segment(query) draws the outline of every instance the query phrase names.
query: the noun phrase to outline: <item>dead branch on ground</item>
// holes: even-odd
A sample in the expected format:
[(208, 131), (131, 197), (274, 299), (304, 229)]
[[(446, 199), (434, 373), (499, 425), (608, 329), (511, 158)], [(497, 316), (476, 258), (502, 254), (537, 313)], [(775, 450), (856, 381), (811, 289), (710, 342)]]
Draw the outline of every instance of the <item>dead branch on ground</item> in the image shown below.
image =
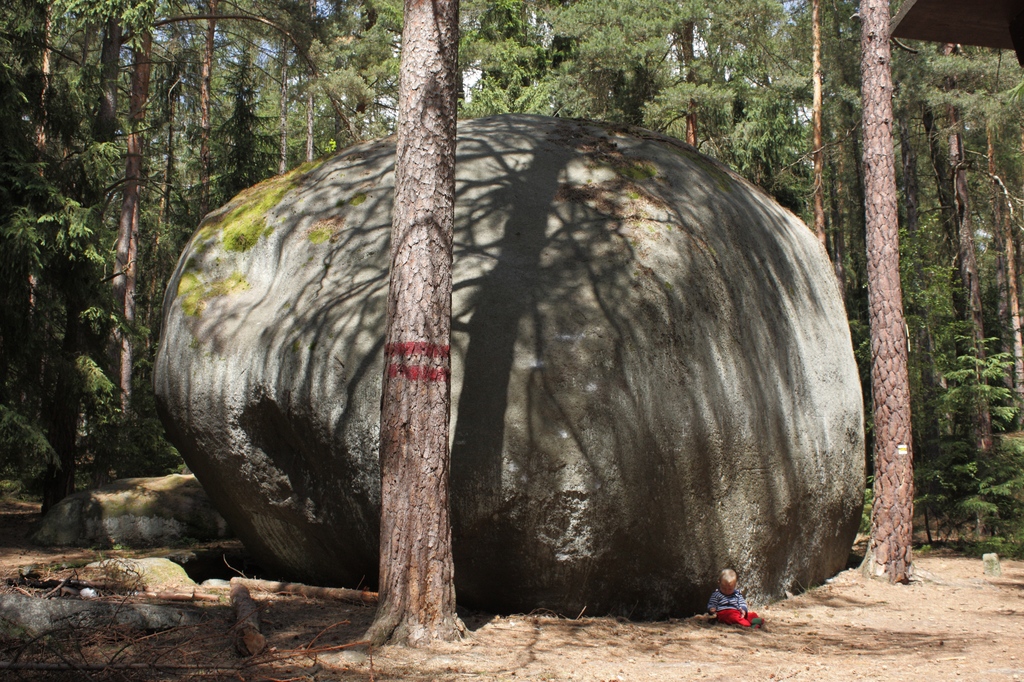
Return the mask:
[(288, 594), (314, 598), (337, 600), (367, 605), (376, 605), (378, 601), (378, 593), (369, 591), (352, 589), (311, 586), (299, 583), (293, 583), (241, 578), (231, 578), (230, 585), (240, 584), (250, 589), (263, 591), (276, 594)]
[(240, 655), (250, 657), (261, 653), (267, 646), (266, 639), (260, 631), (259, 622), (259, 607), (251, 597), (248, 588), (239, 582), (232, 581), (230, 591), (230, 600), (236, 616), (236, 623), (234, 627), (234, 645), (236, 650)]

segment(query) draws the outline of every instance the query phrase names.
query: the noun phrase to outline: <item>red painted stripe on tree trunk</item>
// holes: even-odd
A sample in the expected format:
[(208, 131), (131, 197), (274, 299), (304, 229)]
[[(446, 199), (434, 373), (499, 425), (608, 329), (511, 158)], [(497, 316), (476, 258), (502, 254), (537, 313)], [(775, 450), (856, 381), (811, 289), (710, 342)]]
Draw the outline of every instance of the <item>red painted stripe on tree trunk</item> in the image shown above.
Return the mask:
[(450, 346), (446, 345), (442, 346), (424, 341), (412, 341), (408, 342), (389, 343), (385, 345), (385, 353), (386, 357), (400, 356), (423, 355), (434, 358), (447, 358), (450, 354)]
[(394, 378), (401, 376), (406, 378), (411, 381), (440, 382), (445, 382), (449, 380), (450, 372), (447, 368), (439, 367), (431, 367), (423, 365), (408, 365), (396, 363), (391, 363), (387, 369), (389, 377)]

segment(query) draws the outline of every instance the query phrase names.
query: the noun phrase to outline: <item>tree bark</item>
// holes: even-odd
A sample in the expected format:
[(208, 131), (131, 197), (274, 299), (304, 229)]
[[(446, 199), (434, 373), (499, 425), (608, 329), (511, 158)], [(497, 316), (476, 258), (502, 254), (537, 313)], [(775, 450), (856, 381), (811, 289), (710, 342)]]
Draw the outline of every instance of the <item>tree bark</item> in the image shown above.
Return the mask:
[(135, 321), (135, 298), (138, 273), (138, 253), (140, 210), (140, 185), (142, 173), (143, 145), (142, 129), (145, 123), (150, 81), (152, 40), (151, 32), (144, 31), (137, 37), (138, 43), (133, 50), (134, 62), (131, 80), (130, 119), (130, 131), (127, 138), (126, 168), (121, 211), (118, 230), (115, 270), (113, 285), (115, 300), (123, 315), (124, 328), (117, 328), (114, 335), (120, 343), (120, 382), (122, 413), (128, 415), (131, 409), (133, 364), (133, 349), (130, 331)]
[(242, 656), (247, 657), (255, 656), (265, 650), (267, 646), (267, 641), (260, 629), (259, 618), (259, 606), (252, 598), (246, 586), (232, 580), (229, 594), (236, 621), (233, 630), (234, 646), (237, 653)]
[[(695, 33), (695, 23), (691, 21), (683, 24), (681, 45), (683, 53), (684, 64), (687, 71), (686, 82), (693, 84), (697, 83), (697, 74), (695, 68), (695, 51), (694, 47)], [(697, 126), (696, 101), (691, 99), (688, 112), (685, 119), (686, 123), (686, 142), (695, 147), (697, 146)]]
[[(919, 206), (918, 157), (911, 139), (910, 123), (907, 112), (903, 109), (898, 118), (901, 155), (906, 233), (912, 240), (916, 239), (920, 223)], [(934, 363), (934, 342), (927, 322), (930, 312), (926, 305), (919, 304), (913, 308), (908, 304), (908, 309), (922, 320), (916, 330), (914, 350), (921, 368), (922, 402), (929, 404), (936, 398), (942, 378)], [(937, 461), (940, 454), (940, 443), (941, 425), (937, 413), (933, 411), (931, 418), (919, 427), (915, 453), (918, 464), (924, 460)], [(915, 260), (914, 274), (919, 287), (925, 288), (926, 275), (922, 259)]]
[(890, 582), (904, 582), (909, 579), (912, 567), (913, 478), (910, 401), (906, 340), (899, 266), (896, 181), (892, 139), (892, 90), (889, 33), (889, 0), (862, 0), (860, 7), (862, 26), (862, 70), (866, 243), (872, 358), (872, 388), (875, 434), (875, 481), (871, 536), (865, 560), (865, 571), (874, 576), (887, 575)]
[[(314, 140), (314, 102), (313, 75), (307, 85), (306, 116), (306, 163), (313, 162), (315, 153)], [(316, 5), (315, 0), (309, 0), (311, 22), (316, 20)]]
[(940, 137), (940, 132), (935, 125), (934, 113), (930, 107), (926, 105), (922, 115), (922, 122), (928, 138), (930, 158), (936, 183), (936, 190), (945, 229), (946, 240), (952, 245), (956, 231), (954, 206), (955, 202), (952, 191), (952, 185), (948, 171), (948, 159), (942, 150), (942, 143)]
[(449, 462), (451, 280), (456, 114), (456, 69), (458, 45), (458, 0), (406, 0), (400, 75), (394, 208), (391, 238), (391, 266), (387, 313), (380, 441), (380, 463), (382, 479), (380, 546), (380, 607), (365, 639), (375, 643), (401, 643), (415, 646), (458, 638), (465, 629), (456, 616), (449, 501)]
[[(1003, 265), (1005, 269), (1004, 286), (1000, 291), (1000, 309), (1005, 311), (1007, 327), (1012, 332), (1008, 350), (1014, 359), (1014, 370), (1007, 385), (1015, 391), (1017, 407), (1024, 407), (1024, 344), (1022, 340), (1015, 241), (1010, 222), (1009, 211), (1003, 212), (1003, 203), (1005, 196), (1005, 189), (997, 173), (993, 132), (990, 124), (988, 132), (988, 165), (993, 184), (993, 214), (996, 234), (1001, 250)], [(1020, 412), (1016, 423), (1021, 424)]]
[(307, 91), (306, 112), (306, 163), (313, 161), (315, 157), (314, 134), (314, 95), (311, 82)]
[[(981, 291), (974, 238), (962, 135), (960, 131), (960, 113), (957, 107), (949, 105), (948, 112), (950, 122), (949, 141), (949, 162), (953, 178), (955, 227), (957, 231), (957, 260), (960, 277), (965, 297), (965, 317), (972, 327), (974, 349), (978, 359), (983, 362), (986, 357)], [(983, 452), (989, 451), (993, 445), (991, 417), (987, 402), (981, 397), (975, 411), (975, 438), (978, 449)], [(945, 44), (942, 54), (951, 55), (955, 49), (955, 45)], [(980, 385), (986, 381), (978, 372), (977, 380)]]
[(910, 136), (910, 124), (905, 112), (902, 112), (898, 120), (902, 166), (902, 173), (904, 189), (905, 225), (907, 232), (912, 234), (916, 233), (919, 225), (919, 189), (917, 171), (917, 155)]
[(200, 219), (209, 212), (210, 205), (210, 136), (211, 130), (210, 107), (212, 68), (215, 45), (216, 19), (218, 0), (208, 0), (208, 7), (210, 18), (208, 18), (205, 48), (202, 61), (200, 79), (200, 188), (199, 215)]
[(825, 226), (824, 195), (823, 181), (822, 102), (821, 32), (820, 9), (820, 0), (812, 0), (812, 63), (813, 77), (812, 120), (813, 198), (813, 212), (814, 230), (819, 240), (827, 250)]
[(80, 316), (86, 305), (77, 292), (72, 292), (66, 301), (64, 334), (59, 357), (49, 365), (48, 376), (44, 378), (47, 388), (43, 418), (46, 428), (47, 438), (54, 450), (57, 460), (47, 464), (42, 487), (42, 513), (44, 514), (58, 502), (74, 492), (77, 457), (77, 439), (81, 402), (81, 389), (76, 360), (80, 351)]
[[(48, 105), (51, 71), (51, 51), (50, 46), (52, 22), (52, 5), (48, 2), (44, 5), (43, 45), (41, 59), (41, 76), (40, 109), (36, 128), (35, 143), (40, 160), (45, 153), (47, 141), (48, 111)], [(41, 166), (40, 173), (44, 172)]]
[(367, 605), (376, 605), (379, 601), (379, 593), (363, 590), (357, 590), (345, 588), (313, 586), (297, 583), (271, 581), (267, 580), (238, 578), (231, 578), (231, 584), (240, 584), (250, 589), (263, 591), (276, 594), (290, 594), (319, 599), (329, 599)]
[(146, 296), (147, 306), (144, 319), (147, 326), (152, 327), (153, 313), (154, 307), (158, 305), (157, 296), (157, 286), (164, 280), (162, 274), (164, 270), (161, 264), (160, 247), (167, 220), (171, 199), (171, 189), (174, 176), (175, 156), (175, 121), (177, 98), (175, 90), (181, 81), (181, 74), (175, 69), (172, 83), (166, 94), (167, 130), (165, 152), (165, 161), (161, 185), (157, 224), (153, 239), (151, 254), (152, 265), (150, 269), (149, 284)]
[(830, 187), (830, 206), (832, 217), (831, 244), (830, 252), (832, 259), (834, 272), (844, 304), (846, 304), (845, 241), (843, 213), (841, 205), (843, 198), (843, 155), (845, 151), (840, 144), (838, 156), (839, 160), (838, 165), (829, 163), (834, 179)]
[(111, 142), (116, 135), (117, 117), (118, 79), (120, 68), (120, 52), (122, 40), (122, 26), (114, 19), (109, 19), (105, 25), (101, 51), (101, 95), (95, 125), (95, 134), (98, 142)]
[(282, 174), (286, 172), (288, 168), (287, 157), (287, 113), (288, 109), (287, 102), (288, 95), (287, 66), (287, 54), (286, 43), (282, 39), (281, 50), (281, 56), (280, 77), (281, 81), (280, 90), (279, 129), (279, 173)]
[[(994, 135), (993, 124), (991, 120), (987, 123), (986, 132), (988, 171), (992, 183), (991, 206), (993, 217), (993, 243), (996, 262), (997, 314), (1003, 329), (1012, 329), (1013, 323), (1010, 314), (1010, 287), (1007, 278), (1007, 271), (1010, 266), (1007, 262), (1007, 246), (1006, 241), (1008, 230), (1004, 229), (1003, 218), (1001, 189), (995, 161)], [(1013, 357), (1013, 347), (1012, 332), (1009, 338), (1005, 334), (1000, 334), (1003, 352)], [(1012, 390), (1014, 386), (1014, 372), (1004, 375), (1004, 385)]]

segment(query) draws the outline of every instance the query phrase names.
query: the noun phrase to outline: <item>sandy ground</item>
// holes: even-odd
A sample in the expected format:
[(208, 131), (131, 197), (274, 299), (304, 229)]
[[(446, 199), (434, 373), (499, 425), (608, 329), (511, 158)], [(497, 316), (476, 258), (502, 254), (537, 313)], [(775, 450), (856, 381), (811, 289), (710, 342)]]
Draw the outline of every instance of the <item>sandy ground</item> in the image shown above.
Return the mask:
[[(372, 608), (297, 597), (253, 594), (262, 606), (262, 627), (273, 649), (256, 660), (241, 662), (229, 649), (230, 610), (225, 604), (202, 606), (210, 616), (202, 630), (175, 644), (175, 652), (190, 648), (188, 661), (201, 661), (205, 655), (235, 669), (220, 679), (267, 680), (603, 680), (908, 680), (1024, 680), (1024, 562), (1003, 560), (1001, 577), (985, 576), (981, 560), (938, 551), (916, 557), (915, 564), (923, 580), (905, 586), (867, 580), (856, 571), (844, 571), (826, 584), (790, 599), (758, 608), (768, 623), (763, 632), (707, 623), (702, 617), (654, 622), (631, 622), (607, 618), (562, 619), (549, 614), (503, 615), (464, 613), (469, 635), (464, 641), (427, 650), (340, 648), (359, 639), (373, 616)], [(51, 566), (53, 575), (67, 574), (60, 562), (79, 563), (93, 553), (86, 550), (65, 551), (32, 547), (23, 537), (36, 512), (31, 505), (4, 503), (0, 505), (0, 578), (13, 577), (21, 565)], [(165, 671), (136, 674), (132, 679), (194, 679), (195, 672)], [(0, 679), (50, 679), (40, 673), (0, 671)], [(113, 669), (90, 673), (93, 679), (130, 679)], [(104, 650), (83, 648), (83, 660), (103, 660)], [(42, 660), (43, 652), (19, 652), (20, 660)], [(0, 650), (0, 660), (17, 653), (10, 643)], [(151, 654), (139, 651), (136, 662)]]

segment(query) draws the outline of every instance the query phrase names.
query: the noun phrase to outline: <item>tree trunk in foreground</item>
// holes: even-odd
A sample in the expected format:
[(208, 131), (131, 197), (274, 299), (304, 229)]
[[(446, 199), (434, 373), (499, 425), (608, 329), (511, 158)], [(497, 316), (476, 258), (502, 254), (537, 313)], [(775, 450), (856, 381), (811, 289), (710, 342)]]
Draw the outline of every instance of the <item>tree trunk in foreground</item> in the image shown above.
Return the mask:
[(387, 313), (380, 441), (380, 462), (382, 481), (380, 544), (380, 607), (365, 638), (375, 644), (390, 643), (420, 645), (457, 639), (464, 629), (456, 614), (449, 503), (449, 453), (451, 274), (455, 179), (456, 67), (458, 44), (458, 0), (406, 0), (400, 78), (394, 208), (391, 241), (391, 271)]
[(131, 80), (130, 111), (130, 131), (127, 138), (126, 168), (122, 207), (118, 230), (116, 254), (116, 276), (113, 281), (115, 300), (123, 316), (124, 328), (115, 330), (115, 337), (120, 343), (120, 383), (122, 411), (125, 416), (130, 412), (132, 395), (133, 353), (131, 330), (135, 321), (135, 303), (138, 272), (138, 254), (140, 211), (140, 190), (143, 150), (143, 133), (150, 83), (152, 36), (146, 30), (138, 38), (139, 44), (134, 49), (134, 62)]
[(872, 386), (875, 432), (875, 478), (871, 536), (864, 562), (865, 571), (874, 576), (887, 575), (890, 582), (904, 582), (910, 578), (914, 485), (913, 478), (910, 401), (906, 343), (899, 264), (896, 183), (892, 133), (892, 89), (889, 40), (889, 4), (887, 0), (862, 0), (860, 7), (862, 23), (862, 82), (867, 266), (872, 357)]

